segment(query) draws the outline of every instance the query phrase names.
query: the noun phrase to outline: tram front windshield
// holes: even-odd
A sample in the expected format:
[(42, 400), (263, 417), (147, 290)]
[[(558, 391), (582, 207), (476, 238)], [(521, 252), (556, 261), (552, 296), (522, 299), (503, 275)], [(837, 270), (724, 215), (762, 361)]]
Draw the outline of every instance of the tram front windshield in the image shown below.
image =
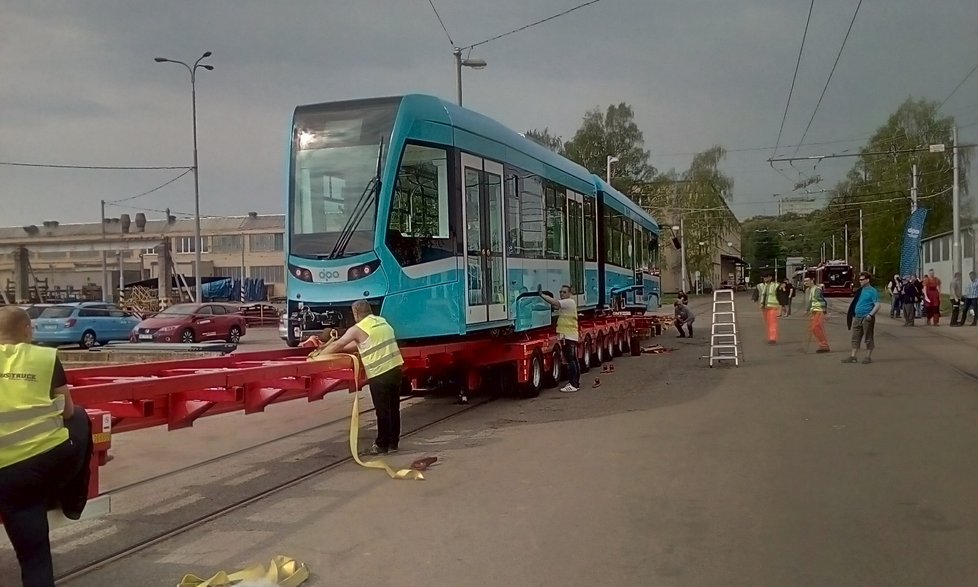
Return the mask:
[[(398, 105), (397, 101), (386, 100), (367, 103), (347, 103), (297, 109), (295, 117), (292, 150), (292, 175), (290, 183), (290, 254), (311, 258), (323, 258), (333, 253), (338, 241), (346, 242), (335, 253), (339, 256), (350, 256), (371, 250), (373, 246), (377, 198), (371, 187), (377, 174), (381, 145), (383, 140), (383, 157), (387, 155), (389, 139)], [(350, 236), (340, 238), (347, 231)]]

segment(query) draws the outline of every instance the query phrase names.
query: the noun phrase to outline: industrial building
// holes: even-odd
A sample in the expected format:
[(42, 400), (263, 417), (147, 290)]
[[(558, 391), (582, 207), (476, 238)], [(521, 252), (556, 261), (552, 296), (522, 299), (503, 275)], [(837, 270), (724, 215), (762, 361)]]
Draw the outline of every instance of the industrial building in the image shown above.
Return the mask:
[[(180, 219), (170, 216), (164, 220), (150, 220), (141, 212), (132, 217), (125, 213), (117, 218), (106, 218), (102, 223), (64, 224), (52, 219), (37, 225), (0, 228), (0, 285), (10, 301), (27, 299), (23, 295), (33, 288), (46, 289), (54, 299), (100, 298), (103, 279), (103, 251), (110, 290), (116, 291), (120, 283), (130, 283), (159, 276), (157, 247), (165, 241), (169, 243), (177, 273), (193, 277), (195, 243), (193, 218)], [(285, 295), (284, 215), (249, 214), (245, 216), (201, 218), (201, 277), (222, 276), (237, 279), (242, 277), (265, 280), (270, 297)], [(26, 284), (17, 282), (18, 266), (27, 275)]]

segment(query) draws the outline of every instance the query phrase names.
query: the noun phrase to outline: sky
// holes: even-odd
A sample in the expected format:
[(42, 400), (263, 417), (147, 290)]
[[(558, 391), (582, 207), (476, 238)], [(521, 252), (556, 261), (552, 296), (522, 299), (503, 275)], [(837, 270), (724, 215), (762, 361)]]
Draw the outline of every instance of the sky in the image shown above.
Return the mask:
[[(181, 65), (154, 63), (156, 56), (191, 62), (208, 50), (214, 71), (198, 71), (197, 94), (200, 205), (203, 216), (283, 212), (290, 115), (298, 104), (423, 92), (453, 100), (456, 94), (453, 48), (427, 0), (292, 1), (224, 0), (170, 2), (3, 0), (0, 24), (0, 162), (101, 166), (191, 166), (193, 141), (189, 74)], [(654, 167), (685, 169), (693, 153), (719, 143), (730, 151), (722, 167), (735, 181), (731, 207), (740, 218), (777, 213), (777, 194), (788, 195), (799, 172), (783, 164), (779, 174), (766, 162), (773, 154), (809, 8), (805, 0), (603, 0), (554, 20), (472, 49), (471, 56), (487, 60), (487, 69), (463, 71), (463, 104), (520, 131), (541, 127), (570, 139), (587, 110), (622, 102), (632, 105)], [(833, 143), (800, 147), (798, 155), (811, 155), (855, 151), (908, 96), (943, 101), (978, 61), (978, 17), (973, 0), (865, 0), (805, 142)], [(0, 165), (0, 226), (98, 221), (100, 200), (108, 200), (107, 216), (144, 211), (149, 218), (162, 218), (166, 208), (179, 215), (194, 213), (194, 182), (190, 173), (145, 196), (133, 198), (178, 176), (181, 170), (70, 170)], [(858, 0), (816, 0), (780, 145), (794, 145), (800, 140), (837, 55)], [(455, 45), (467, 46), (571, 8), (584, 0), (433, 0)], [(942, 107), (962, 125), (961, 141), (978, 142), (978, 90), (977, 72)], [(813, 190), (830, 188), (853, 163), (852, 159), (825, 160), (817, 169), (825, 180)]]

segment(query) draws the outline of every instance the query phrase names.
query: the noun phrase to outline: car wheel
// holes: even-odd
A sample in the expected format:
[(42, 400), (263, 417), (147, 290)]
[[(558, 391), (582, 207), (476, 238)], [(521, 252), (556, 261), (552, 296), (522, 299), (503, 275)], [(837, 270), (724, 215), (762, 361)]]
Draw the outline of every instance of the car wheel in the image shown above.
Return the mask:
[(186, 329), (181, 333), (181, 337), (180, 339), (182, 343), (188, 344), (196, 342), (194, 332), (190, 329)]
[(230, 343), (239, 344), (241, 337), (241, 329), (237, 326), (232, 326), (229, 330), (227, 341)]
[(90, 349), (97, 345), (97, 338), (95, 332), (91, 330), (86, 330), (83, 334), (80, 343), (81, 348), (86, 349)]

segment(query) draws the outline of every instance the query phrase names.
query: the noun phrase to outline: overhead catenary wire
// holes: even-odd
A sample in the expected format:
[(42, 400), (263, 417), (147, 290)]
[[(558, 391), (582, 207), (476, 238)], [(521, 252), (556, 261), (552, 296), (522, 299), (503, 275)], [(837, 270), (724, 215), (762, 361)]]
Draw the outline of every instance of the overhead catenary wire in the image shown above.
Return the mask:
[(151, 189), (135, 195), (115, 200), (106, 201), (106, 204), (116, 204), (136, 199), (148, 195), (161, 189), (175, 182), (185, 176), (192, 171), (192, 168), (186, 170), (177, 176)]
[(99, 170), (125, 170), (129, 171), (136, 170), (192, 170), (193, 166), (113, 166), (91, 165), (55, 164), (0, 161), (0, 166), (7, 166), (37, 168), (60, 169)]
[(431, 7), (434, 13), (447, 37), (449, 42), (453, 48), (456, 46), (443, 20), (433, 2), (433, 0), (428, 0)]
[(772, 154), (776, 154), (781, 139), (789, 108), (798, 73), (808, 31), (814, 6), (814, 0), (811, 0), (810, 6), (800, 46), (792, 79), (779, 131), (774, 149)]
[[(861, 7), (863, 0), (859, 0), (856, 7), (841, 46), (829, 75), (814, 109), (812, 115), (800, 140), (799, 143), (803, 143), (806, 136), (811, 127), (817, 113), (842, 55), (853, 28), (857, 16)], [(798, 148), (796, 148), (795, 153), (798, 153)]]
[(507, 32), (461, 48), (463, 50), (471, 49), (476, 47), (528, 29), (533, 27), (550, 21), (575, 11), (600, 2), (602, 0), (590, 0), (588, 1), (548, 17), (522, 26)]
[(972, 68), (965, 76), (955, 87), (944, 99), (937, 108), (938, 112), (950, 99), (964, 84), (978, 68), (978, 62)]

